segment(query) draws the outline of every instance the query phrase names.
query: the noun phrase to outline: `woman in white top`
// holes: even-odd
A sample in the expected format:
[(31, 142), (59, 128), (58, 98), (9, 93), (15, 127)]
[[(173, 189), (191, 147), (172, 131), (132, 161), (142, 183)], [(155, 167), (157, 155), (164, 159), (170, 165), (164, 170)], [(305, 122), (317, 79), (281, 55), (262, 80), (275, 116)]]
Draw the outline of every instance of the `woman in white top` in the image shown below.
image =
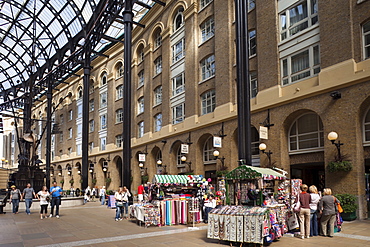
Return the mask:
[[(127, 219), (128, 211), (129, 198), (131, 195), (129, 191), (126, 187), (120, 187), (118, 191), (115, 193), (116, 205), (116, 214), (115, 221), (122, 220), (122, 216), (123, 214), (125, 219), (126, 217)], [(123, 211), (124, 209), (124, 213)]]
[(321, 196), (319, 194), (316, 186), (312, 185), (309, 187), (310, 197), (311, 195), (310, 212), (310, 236), (318, 236), (318, 229), (317, 210), (318, 204), (320, 200)]
[(204, 223), (208, 223), (208, 215), (210, 211), (216, 207), (217, 202), (213, 195), (209, 195), (207, 200), (206, 200), (204, 204), (205, 208), (204, 221)]
[(40, 201), (40, 208), (41, 206), (40, 214), (40, 219), (47, 218), (46, 213), (47, 215), (47, 208), (49, 203), (48, 199), (50, 194), (49, 193), (46, 186), (43, 186), (41, 192), (40, 190), (37, 194)]

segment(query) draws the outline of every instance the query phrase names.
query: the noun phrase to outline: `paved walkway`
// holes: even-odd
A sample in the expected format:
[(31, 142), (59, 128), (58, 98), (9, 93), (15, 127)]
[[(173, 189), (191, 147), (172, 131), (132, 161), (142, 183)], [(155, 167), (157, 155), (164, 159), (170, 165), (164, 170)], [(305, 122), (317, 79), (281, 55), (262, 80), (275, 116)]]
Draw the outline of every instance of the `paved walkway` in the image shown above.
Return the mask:
[[(41, 220), (38, 213), (38, 208), (32, 208), (31, 215), (26, 215), (23, 211), (16, 215), (9, 212), (4, 215), (0, 215), (0, 247), (41, 246), (47, 247), (88, 246), (92, 246), (96, 247), (101, 246), (123, 246), (127, 247), (148, 246), (152, 247), (173, 246), (179, 247), (216, 246), (229, 246), (228, 242), (221, 241), (220, 243), (216, 240), (206, 238), (207, 225), (203, 224), (197, 225), (199, 230), (191, 230), (186, 226), (147, 227), (147, 228), (141, 227), (132, 221), (114, 221), (115, 210), (100, 206), (98, 202), (89, 202), (87, 205), (70, 208), (62, 208), (60, 212), (60, 219), (52, 218)], [(286, 235), (278, 241), (271, 244), (274, 247), (298, 246), (303, 247), (326, 246), (341, 247), (370, 246), (370, 220), (345, 222), (341, 233), (336, 233), (334, 238), (316, 237), (303, 240)]]

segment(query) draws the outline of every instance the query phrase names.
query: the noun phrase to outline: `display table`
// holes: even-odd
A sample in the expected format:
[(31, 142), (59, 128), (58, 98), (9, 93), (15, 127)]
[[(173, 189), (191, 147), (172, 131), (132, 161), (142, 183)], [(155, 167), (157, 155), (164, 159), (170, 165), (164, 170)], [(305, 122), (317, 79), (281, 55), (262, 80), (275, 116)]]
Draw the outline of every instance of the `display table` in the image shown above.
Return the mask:
[(129, 208), (130, 217), (136, 219), (141, 226), (143, 222), (145, 227), (147, 227), (151, 225), (159, 226), (160, 224), (160, 213), (159, 208), (154, 206), (154, 205), (146, 203), (147, 204), (138, 204), (130, 205)]

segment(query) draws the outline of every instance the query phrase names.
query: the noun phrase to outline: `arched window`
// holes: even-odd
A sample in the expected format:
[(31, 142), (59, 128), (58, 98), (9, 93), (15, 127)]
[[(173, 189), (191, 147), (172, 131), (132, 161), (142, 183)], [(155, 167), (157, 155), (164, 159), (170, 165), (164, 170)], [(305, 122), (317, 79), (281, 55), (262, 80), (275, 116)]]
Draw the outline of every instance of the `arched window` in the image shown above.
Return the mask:
[(365, 114), (364, 123), (364, 142), (370, 142), (370, 108), (369, 108), (366, 115)]
[(159, 113), (155, 115), (154, 118), (154, 132), (160, 131), (162, 127), (162, 113)]
[(174, 17), (173, 30), (174, 32), (178, 30), (184, 23), (183, 13), (184, 9), (183, 7), (180, 7), (177, 11)]
[(205, 143), (203, 149), (203, 161), (205, 164), (214, 163), (215, 163), (215, 158), (213, 154), (214, 150), (215, 150), (213, 146), (213, 137), (209, 137)]
[(91, 95), (94, 91), (94, 80), (90, 80), (89, 87), (89, 92)]
[(124, 69), (123, 64), (122, 62), (118, 62), (116, 65), (115, 70), (116, 75), (116, 79), (123, 77), (124, 73)]
[(184, 167), (184, 163), (181, 161), (181, 157), (184, 155), (181, 153), (181, 145), (179, 145), (177, 150), (176, 157), (176, 163), (178, 167)]
[(120, 109), (116, 110), (116, 123), (120, 123), (123, 122), (123, 109)]
[(142, 45), (140, 45), (137, 50), (137, 55), (138, 63), (141, 63), (144, 59), (144, 46)]
[(140, 114), (144, 112), (144, 97), (140, 97), (138, 100), (137, 114)]
[(301, 116), (293, 123), (290, 129), (289, 134), (289, 151), (297, 151), (315, 149), (319, 148), (323, 148), (324, 144), (323, 131), (323, 125), (321, 120), (317, 114), (312, 113), (308, 113)]
[(107, 84), (107, 73), (105, 72), (103, 72), (101, 76), (101, 86), (103, 86)]
[(154, 34), (153, 41), (154, 39), (154, 49), (155, 49), (161, 46), (162, 44), (162, 40), (161, 29), (159, 28), (158, 27)]
[(82, 87), (80, 87), (82, 86), (78, 87), (78, 90), (77, 95), (78, 99), (82, 99), (83, 93)]

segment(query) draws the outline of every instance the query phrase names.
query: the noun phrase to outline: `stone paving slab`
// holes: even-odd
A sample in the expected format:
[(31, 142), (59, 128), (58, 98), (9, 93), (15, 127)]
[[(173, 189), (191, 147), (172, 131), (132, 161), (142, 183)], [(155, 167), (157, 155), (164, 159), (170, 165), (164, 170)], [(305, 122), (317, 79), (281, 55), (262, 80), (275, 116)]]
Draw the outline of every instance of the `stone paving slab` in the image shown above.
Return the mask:
[[(197, 225), (201, 230), (190, 230), (186, 225), (157, 227), (151, 226), (147, 228), (138, 226), (135, 221), (130, 221), (126, 220), (118, 222), (114, 221), (115, 210), (100, 206), (98, 202), (90, 202), (83, 206), (79, 206), (61, 209), (60, 216), (60, 220), (54, 217), (41, 220), (38, 213), (38, 209), (33, 208), (30, 216), (22, 212), (16, 215), (9, 213), (0, 216), (0, 247), (13, 247), (23, 246), (27, 247), (40, 246), (49, 247), (90, 246), (94, 247), (107, 246), (142, 247), (140, 246), (160, 247), (169, 246), (173, 247), (224, 246), (230, 246), (229, 242), (210, 239), (206, 237), (207, 226), (204, 224)], [(370, 246), (370, 220), (360, 221), (344, 222), (343, 231), (335, 234), (335, 238), (315, 237), (303, 240), (286, 235), (278, 241), (271, 244), (272, 247), (294, 246), (307, 247), (321, 246), (350, 247)]]

